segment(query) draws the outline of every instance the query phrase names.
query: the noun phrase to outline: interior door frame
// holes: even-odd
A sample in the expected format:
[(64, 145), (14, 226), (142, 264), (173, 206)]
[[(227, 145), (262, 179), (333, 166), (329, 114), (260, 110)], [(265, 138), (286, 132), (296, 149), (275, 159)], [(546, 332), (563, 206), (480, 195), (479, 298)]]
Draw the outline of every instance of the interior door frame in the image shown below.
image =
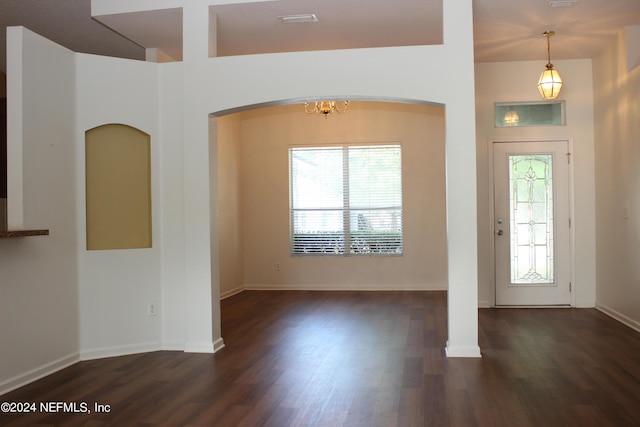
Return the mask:
[[(571, 286), (569, 307), (575, 307), (576, 303), (576, 291), (578, 287), (575, 280), (575, 249), (574, 192), (574, 164), (575, 160), (573, 155), (574, 151), (572, 138), (526, 138), (522, 139), (514, 138), (506, 139), (489, 139), (487, 152), (488, 162), (489, 208), (489, 214), (487, 226), (487, 233), (489, 237), (490, 253), (489, 251), (492, 292), (492, 308), (500, 308), (496, 304), (496, 262), (495, 253), (496, 249), (495, 244), (495, 208), (494, 185), (494, 144), (501, 143), (524, 143), (566, 142), (569, 152), (568, 178), (569, 208), (569, 216), (571, 219), (569, 250), (569, 274)], [(546, 306), (532, 306), (536, 308), (542, 308)], [(527, 306), (517, 306), (520, 308), (527, 308)], [(550, 306), (554, 308), (559, 308), (559, 306)], [(506, 308), (514, 308), (512, 305)]]

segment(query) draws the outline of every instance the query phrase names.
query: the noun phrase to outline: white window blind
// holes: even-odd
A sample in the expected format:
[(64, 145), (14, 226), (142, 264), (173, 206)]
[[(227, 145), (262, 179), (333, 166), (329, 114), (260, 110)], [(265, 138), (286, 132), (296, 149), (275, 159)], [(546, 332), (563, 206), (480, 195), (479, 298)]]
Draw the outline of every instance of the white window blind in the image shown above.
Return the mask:
[(291, 147), (289, 153), (290, 173), (291, 255), (398, 255), (403, 253), (401, 146), (396, 145), (357, 145), (310, 147)]

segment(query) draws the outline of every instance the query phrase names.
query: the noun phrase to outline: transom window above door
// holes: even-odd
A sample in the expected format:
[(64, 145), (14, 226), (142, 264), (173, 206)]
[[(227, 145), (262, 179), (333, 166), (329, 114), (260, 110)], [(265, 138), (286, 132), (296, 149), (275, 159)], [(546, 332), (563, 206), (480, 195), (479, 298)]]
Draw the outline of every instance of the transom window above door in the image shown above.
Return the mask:
[(496, 103), (494, 106), (494, 123), (495, 127), (516, 127), (539, 126), (565, 126), (565, 105), (564, 101), (545, 101), (543, 102)]

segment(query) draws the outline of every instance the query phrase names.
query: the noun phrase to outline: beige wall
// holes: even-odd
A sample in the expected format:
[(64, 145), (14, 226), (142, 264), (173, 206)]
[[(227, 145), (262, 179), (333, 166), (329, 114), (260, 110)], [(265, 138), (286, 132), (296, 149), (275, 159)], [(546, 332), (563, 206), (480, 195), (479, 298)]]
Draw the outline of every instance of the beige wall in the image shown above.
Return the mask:
[(607, 50), (594, 60), (594, 81), (606, 83), (595, 85), (596, 115), (595, 166), (597, 205), (597, 300), (599, 308), (640, 331), (640, 265), (638, 261), (640, 254), (639, 238), (640, 232), (640, 174), (638, 137), (640, 128), (640, 66), (628, 72), (625, 33), (620, 33)]
[[(296, 289), (446, 289), (447, 283), (444, 159), (444, 110), (440, 107), (366, 102), (353, 102), (346, 114), (326, 117), (304, 114), (300, 105), (268, 108), (241, 113), (240, 128), (241, 153), (239, 178), (234, 172), (235, 154), (228, 141), (237, 140), (233, 125), (220, 119), (218, 138), (220, 166), (226, 170), (220, 178), (220, 225), (230, 224), (230, 229), (221, 234), (221, 271), (222, 295), (236, 287), (237, 274), (228, 272), (243, 263), (243, 285), (249, 288)], [(288, 148), (292, 144), (343, 143), (358, 142), (383, 142), (400, 141), (403, 151), (403, 177), (405, 254), (400, 257), (290, 257), (289, 252)], [(243, 261), (235, 261), (224, 252), (237, 253), (237, 244), (232, 240), (243, 237)], [(233, 194), (222, 193), (241, 187), (242, 206), (238, 207)], [(232, 217), (241, 213), (242, 230), (236, 230)]]
[(573, 146), (572, 166), (573, 178), (572, 222), (574, 235), (572, 268), (573, 274), (573, 304), (579, 307), (593, 307), (595, 303), (595, 210), (593, 98), (592, 60), (559, 60), (554, 62), (565, 83), (559, 98), (566, 102), (566, 126), (548, 126), (505, 128), (494, 128), (494, 102), (518, 102), (541, 101), (536, 85), (545, 64), (541, 61), (490, 63), (476, 63), (476, 108), (478, 195), (479, 306), (492, 306), (495, 302), (493, 243), (492, 187), (490, 163), (492, 141), (525, 141), (568, 140)]
[(219, 269), (220, 293), (222, 298), (238, 292), (244, 288), (243, 275), (243, 254), (241, 186), (241, 163), (240, 114), (235, 114), (217, 118), (217, 129), (218, 181), (218, 223), (220, 247), (219, 252)]

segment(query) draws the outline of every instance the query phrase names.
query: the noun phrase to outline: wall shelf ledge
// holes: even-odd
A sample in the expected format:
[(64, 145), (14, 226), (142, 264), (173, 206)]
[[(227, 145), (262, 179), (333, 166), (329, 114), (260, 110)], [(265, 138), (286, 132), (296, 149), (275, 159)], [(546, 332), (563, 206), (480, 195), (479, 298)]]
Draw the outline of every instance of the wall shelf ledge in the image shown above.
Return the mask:
[(0, 231), (0, 238), (14, 238), (19, 237), (40, 236), (49, 235), (49, 230), (41, 229), (36, 229), (32, 230), (12, 230)]

